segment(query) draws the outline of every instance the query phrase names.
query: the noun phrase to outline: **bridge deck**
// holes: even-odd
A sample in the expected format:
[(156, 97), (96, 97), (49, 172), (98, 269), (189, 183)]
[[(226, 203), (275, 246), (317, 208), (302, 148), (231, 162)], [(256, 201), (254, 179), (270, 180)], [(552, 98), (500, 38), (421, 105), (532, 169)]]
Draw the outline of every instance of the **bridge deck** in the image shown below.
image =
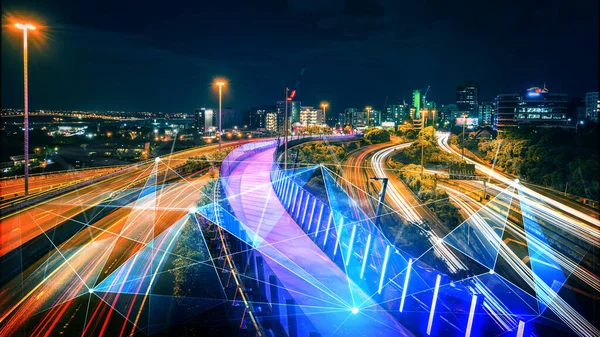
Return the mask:
[[(236, 217), (264, 239), (260, 249), (263, 253), (268, 268), (272, 271), (299, 306), (298, 313), (308, 318), (313, 326), (299, 325), (299, 336), (308, 336), (309, 332), (317, 330), (323, 337), (332, 336), (408, 336), (412, 335), (387, 312), (372, 300), (345, 276), (343, 271), (328, 258), (311, 240), (291, 218), (277, 198), (270, 182), (270, 173), (274, 149), (270, 149), (252, 156), (239, 164), (232, 174), (225, 192), (230, 202)], [(361, 308), (358, 314), (352, 314), (351, 309), (354, 305)], [(282, 264), (280, 256), (284, 256), (290, 259)], [(280, 313), (285, 316), (285, 309)]]

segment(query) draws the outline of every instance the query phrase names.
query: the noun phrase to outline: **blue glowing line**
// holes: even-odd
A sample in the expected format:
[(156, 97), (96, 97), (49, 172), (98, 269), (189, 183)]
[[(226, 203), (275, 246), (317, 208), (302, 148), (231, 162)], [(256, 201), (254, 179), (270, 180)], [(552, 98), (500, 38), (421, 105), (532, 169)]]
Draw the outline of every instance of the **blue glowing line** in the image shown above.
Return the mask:
[(302, 206), (302, 202), (304, 197), (304, 190), (300, 188), (299, 189), (298, 198), (295, 202), (295, 218), (297, 222), (299, 222), (300, 216), (300, 211)]
[[(300, 198), (298, 202), (298, 204), (296, 212), (296, 218), (299, 219), (300, 215), (302, 200), (304, 199), (308, 200), (308, 196), (307, 193), (305, 193), (303, 189), (301, 191)], [(305, 206), (304, 215), (306, 211), (306, 204)]]
[(341, 216), (340, 221), (339, 230), (337, 231), (336, 236), (336, 242), (334, 247), (334, 251), (333, 254), (335, 258), (337, 251), (340, 243), (341, 234), (342, 236), (344, 218), (342, 217)]
[(363, 278), (364, 274), (365, 268), (368, 262), (369, 251), (371, 243), (371, 234), (369, 234), (367, 240), (366, 248), (363, 256), (363, 260), (361, 269), (360, 278), (361, 279)]
[(430, 312), (427, 330), (427, 335), (430, 335), (435, 311), (438, 294), (440, 282), (441, 280), (441, 275), (437, 274), (436, 282), (433, 297), (432, 304)]
[(409, 281), (410, 274), (412, 266), (412, 259), (409, 259), (405, 278), (404, 283), (399, 311), (402, 312), (404, 307), (405, 299), (406, 294)]
[[(306, 214), (308, 210), (308, 203), (310, 200), (310, 196), (309, 194), (306, 198), (306, 205), (304, 205), (304, 214), (302, 217), (302, 223), (303, 225), (306, 220)], [(315, 215), (315, 206), (317, 199), (313, 200), (313, 206), (310, 211), (310, 218), (311, 222), (312, 220), (313, 215)], [(310, 229), (310, 221), (309, 221), (308, 225), (308, 229)]]
[(385, 276), (388, 262), (389, 258), (390, 251), (390, 247), (388, 244), (386, 247), (384, 259), (382, 269), (377, 293), (380, 294), (382, 289)]
[(322, 216), (324, 208), (324, 204), (321, 204), (320, 211), (317, 222), (315, 232), (315, 241), (317, 238), (319, 233), (320, 225), (322, 218)]
[(291, 202), (293, 191), (293, 187), (290, 179), (287, 179), (287, 183), (286, 192), (287, 197), (286, 204), (286, 208), (289, 208)]
[(474, 314), (476, 306), (477, 300), (477, 296), (475, 295), (473, 295), (469, 314), (468, 322), (466, 330), (465, 337), (470, 337), (471, 333), (472, 326), (473, 322)]
[(523, 336), (525, 323), (524, 321), (519, 321), (518, 329), (517, 333), (517, 337), (521, 337)]
[[(308, 232), (310, 230), (312, 222), (313, 222), (314, 213), (316, 205), (316, 198), (313, 198), (313, 203), (312, 205), (310, 217), (307, 229)], [(305, 220), (305, 218), (304, 217), (303, 220), (303, 224)], [(308, 201), (310, 199), (307, 199), (307, 203)], [(306, 216), (306, 211), (305, 214)]]
[(294, 190), (293, 199), (292, 197), (290, 208), (291, 206), (291, 213), (293, 214), (295, 210), (297, 204), (296, 200), (297, 201), (299, 189), (295, 184), (293, 186)]
[(325, 237), (323, 243), (323, 245), (326, 245), (328, 237), (329, 231), (330, 229), (333, 216), (333, 212), (330, 212), (329, 218), (327, 224), (326, 232), (325, 233)]
[(284, 206), (285, 204), (286, 208), (289, 203), (289, 197), (290, 199), (289, 192), (289, 179), (286, 179), (285, 183), (284, 192), (284, 199), (285, 197)]
[(350, 259), (352, 255), (352, 251), (356, 233), (357, 227), (358, 226), (354, 225), (352, 231), (350, 240), (349, 245), (348, 252), (346, 260), (346, 266), (350, 265), (349, 264)]

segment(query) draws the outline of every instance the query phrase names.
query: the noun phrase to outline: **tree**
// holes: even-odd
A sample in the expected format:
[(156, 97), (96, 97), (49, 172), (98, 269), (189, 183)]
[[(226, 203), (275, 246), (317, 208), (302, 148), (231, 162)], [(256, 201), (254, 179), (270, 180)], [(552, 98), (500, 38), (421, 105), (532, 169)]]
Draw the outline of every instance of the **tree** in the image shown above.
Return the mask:
[(391, 141), (390, 140), (390, 135), (388, 131), (379, 129), (371, 129), (364, 135), (364, 139), (374, 144), (382, 143)]

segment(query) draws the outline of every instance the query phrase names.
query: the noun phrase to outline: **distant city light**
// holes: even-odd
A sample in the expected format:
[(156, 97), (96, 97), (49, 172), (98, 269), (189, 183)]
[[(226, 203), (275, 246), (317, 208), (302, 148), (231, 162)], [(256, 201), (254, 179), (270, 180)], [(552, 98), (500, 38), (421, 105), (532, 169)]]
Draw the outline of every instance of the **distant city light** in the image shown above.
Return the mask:
[(351, 310), (352, 314), (357, 314), (359, 311), (360, 310), (356, 307), (353, 307)]

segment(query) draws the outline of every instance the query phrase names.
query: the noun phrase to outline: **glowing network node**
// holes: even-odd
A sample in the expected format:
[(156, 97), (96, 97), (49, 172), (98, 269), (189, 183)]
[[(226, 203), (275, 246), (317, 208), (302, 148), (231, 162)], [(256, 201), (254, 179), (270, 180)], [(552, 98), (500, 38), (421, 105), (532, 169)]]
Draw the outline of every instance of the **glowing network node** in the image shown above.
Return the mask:
[(514, 179), (514, 183), (516, 184), (519, 184), (519, 179)]
[(492, 275), (496, 273), (495, 272), (492, 268), (489, 273)]
[(94, 291), (94, 290), (95, 289), (91, 288), (88, 290), (91, 295)]
[(189, 213), (194, 214), (197, 212), (197, 208), (192, 206), (192, 207), (189, 208)]
[(357, 314), (359, 310), (357, 307), (353, 307), (351, 310), (352, 314)]
[(156, 157), (155, 160), (156, 164), (157, 163), (160, 161), (160, 157)]

